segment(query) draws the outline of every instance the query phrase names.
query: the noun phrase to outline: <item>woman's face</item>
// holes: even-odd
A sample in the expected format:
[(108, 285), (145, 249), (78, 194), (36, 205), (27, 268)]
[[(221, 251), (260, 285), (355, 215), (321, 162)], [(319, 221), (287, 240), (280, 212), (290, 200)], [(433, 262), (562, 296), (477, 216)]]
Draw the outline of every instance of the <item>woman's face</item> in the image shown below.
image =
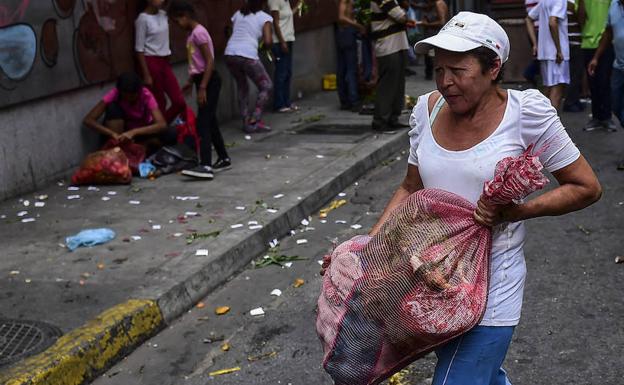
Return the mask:
[(148, 0), (148, 4), (156, 8), (161, 9), (164, 3), (164, 0)]
[(483, 95), (492, 87), (500, 69), (500, 64), (484, 73), (477, 58), (468, 54), (448, 51), (436, 48), (434, 65), (435, 77), (437, 88), (444, 97), (452, 112), (459, 114), (465, 114), (474, 108), (480, 100)]

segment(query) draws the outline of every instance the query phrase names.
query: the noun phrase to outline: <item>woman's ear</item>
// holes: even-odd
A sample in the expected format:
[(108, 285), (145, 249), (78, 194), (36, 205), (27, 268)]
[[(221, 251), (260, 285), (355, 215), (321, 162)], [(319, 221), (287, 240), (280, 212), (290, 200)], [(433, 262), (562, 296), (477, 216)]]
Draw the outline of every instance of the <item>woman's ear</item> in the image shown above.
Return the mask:
[(496, 80), (502, 68), (502, 63), (500, 59), (501, 58), (497, 58), (494, 63), (494, 66), (490, 69), (491, 79), (492, 81)]

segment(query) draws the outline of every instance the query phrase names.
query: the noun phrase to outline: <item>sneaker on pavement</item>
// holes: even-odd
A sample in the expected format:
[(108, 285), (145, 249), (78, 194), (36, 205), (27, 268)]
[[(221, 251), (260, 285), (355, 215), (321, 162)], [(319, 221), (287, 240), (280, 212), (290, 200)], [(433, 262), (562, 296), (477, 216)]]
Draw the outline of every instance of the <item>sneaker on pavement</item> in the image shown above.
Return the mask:
[(603, 124), (598, 120), (593, 118), (589, 120), (584, 127), (583, 130), (589, 132), (597, 130), (604, 128)]
[(610, 132), (617, 132), (617, 127), (615, 123), (612, 119), (607, 119), (609, 120), (605, 120), (601, 121), (601, 123), (605, 129), (606, 129)]
[(218, 172), (228, 170), (232, 168), (231, 164), (231, 160), (228, 158), (224, 158), (226, 159), (218, 159), (212, 166), (212, 170), (213, 168), (214, 172)]
[(213, 170), (210, 166), (202, 165), (198, 165), (192, 168), (183, 170), (182, 175), (201, 179), (210, 180), (214, 179), (214, 175)]

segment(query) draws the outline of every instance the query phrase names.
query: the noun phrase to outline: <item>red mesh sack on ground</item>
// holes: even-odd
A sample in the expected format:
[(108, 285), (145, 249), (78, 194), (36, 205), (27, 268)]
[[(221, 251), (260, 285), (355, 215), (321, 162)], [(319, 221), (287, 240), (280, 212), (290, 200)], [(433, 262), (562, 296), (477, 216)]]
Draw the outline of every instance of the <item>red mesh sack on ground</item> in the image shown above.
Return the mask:
[(145, 160), (146, 156), (146, 150), (145, 146), (133, 142), (128, 140), (124, 141), (118, 141), (114, 139), (109, 139), (102, 148), (102, 150), (108, 150), (112, 149), (116, 147), (120, 148), (127, 157), (129, 166), (133, 174), (138, 174), (139, 164)]
[(186, 107), (185, 118), (176, 124), (177, 138), (177, 143), (186, 143), (186, 139), (189, 137), (193, 140), (196, 153), (199, 154), (200, 139), (197, 131), (196, 120), (196, 115), (190, 107)]
[[(322, 291), (318, 301), (318, 311), (316, 327), (324, 349), (323, 366), (337, 385), (359, 385), (378, 384), (413, 361), (477, 325), (482, 317), (486, 306), (489, 280), (489, 260), (491, 249), (491, 229), (475, 222), (473, 218), (474, 205), (456, 194), (436, 189), (423, 189), (409, 196), (391, 215), (378, 234), (373, 237), (357, 236), (341, 244), (332, 252), (330, 262), (323, 279)], [(521, 199), (544, 186), (548, 181), (541, 172), (542, 165), (530, 146), (523, 155), (503, 159), (497, 163), (494, 179), (485, 184), (483, 194), (491, 203), (504, 204)]]
[(100, 184), (127, 184), (131, 182), (132, 178), (132, 174), (127, 157), (119, 147), (116, 147), (111, 149), (98, 151), (90, 154), (87, 156), (80, 167), (72, 177), (72, 184), (76, 185), (87, 184), (95, 185)]

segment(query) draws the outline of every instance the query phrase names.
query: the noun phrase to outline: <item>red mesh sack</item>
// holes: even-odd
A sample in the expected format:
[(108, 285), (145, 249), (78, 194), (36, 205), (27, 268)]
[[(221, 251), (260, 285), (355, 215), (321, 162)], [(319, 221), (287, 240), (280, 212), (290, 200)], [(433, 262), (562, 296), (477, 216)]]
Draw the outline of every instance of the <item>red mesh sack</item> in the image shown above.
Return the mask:
[[(316, 327), (324, 349), (323, 366), (337, 385), (362, 385), (377, 384), (430, 351), (469, 330), (479, 323), (486, 308), (489, 279), (489, 259), (491, 251), (491, 229), (476, 223), (473, 217), (474, 205), (456, 194), (436, 189), (423, 189), (409, 196), (391, 215), (375, 237), (357, 236), (339, 245), (333, 252), (325, 274), (319, 299)], [(542, 165), (530, 146), (522, 155), (503, 159), (497, 163), (494, 179), (484, 184), (483, 194), (488, 201), (498, 204), (508, 204), (542, 188), (548, 181), (541, 172)]]
[(145, 160), (146, 156), (146, 150), (145, 146), (133, 142), (128, 140), (124, 141), (118, 141), (114, 139), (109, 139), (102, 148), (102, 150), (108, 150), (113, 149), (116, 147), (120, 148), (127, 157), (129, 166), (133, 174), (138, 174), (139, 164)]
[(177, 137), (177, 143), (185, 143), (186, 138), (190, 136), (195, 144), (195, 150), (198, 155), (199, 153), (200, 139), (197, 131), (196, 120), (196, 115), (190, 107), (186, 107), (185, 118), (180, 123), (176, 125)]
[(87, 184), (95, 185), (98, 184), (127, 184), (131, 182), (132, 178), (132, 174), (127, 157), (119, 147), (116, 147), (111, 149), (98, 151), (90, 154), (87, 156), (80, 167), (72, 177), (72, 184), (76, 185)]

